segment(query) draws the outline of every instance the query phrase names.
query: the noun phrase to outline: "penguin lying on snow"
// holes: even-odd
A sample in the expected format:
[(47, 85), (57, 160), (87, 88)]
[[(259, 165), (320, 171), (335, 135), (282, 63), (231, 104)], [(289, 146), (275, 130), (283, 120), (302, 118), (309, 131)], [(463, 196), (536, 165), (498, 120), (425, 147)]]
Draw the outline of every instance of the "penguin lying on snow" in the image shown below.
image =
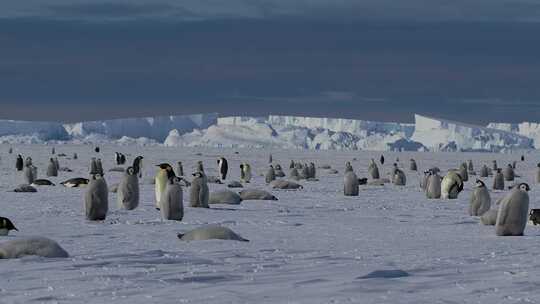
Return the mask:
[(232, 240), (245, 242), (249, 242), (249, 240), (243, 238), (230, 229), (228, 228), (216, 225), (210, 225), (192, 230), (184, 234), (178, 234), (177, 236), (180, 240), (187, 241), (194, 241), (215, 239), (222, 240)]
[(531, 209), (529, 213), (529, 220), (535, 225), (536, 225), (540, 224), (540, 209)]
[(59, 244), (52, 240), (44, 237), (30, 237), (28, 238), (18, 239), (0, 243), (0, 259), (4, 259), (19, 258), (25, 256), (39, 256), (49, 258), (66, 258), (70, 256)]
[(30, 185), (33, 186), (55, 186), (55, 184), (50, 181), (51, 180), (41, 179), (37, 179)]
[(73, 188), (87, 186), (89, 182), (89, 179), (83, 178), (74, 178), (70, 179), (60, 183), (62, 185), (69, 188)]

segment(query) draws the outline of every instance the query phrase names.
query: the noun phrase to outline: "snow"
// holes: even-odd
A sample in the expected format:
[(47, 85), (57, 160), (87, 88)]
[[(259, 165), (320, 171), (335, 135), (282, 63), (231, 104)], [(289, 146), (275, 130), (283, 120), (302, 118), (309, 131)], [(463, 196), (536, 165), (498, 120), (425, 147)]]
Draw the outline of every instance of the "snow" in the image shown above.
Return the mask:
[(532, 139), (534, 141), (534, 145), (535, 149), (540, 149), (540, 123), (530, 122), (523, 122), (518, 124), (502, 123), (490, 123), (487, 127), (502, 130), (515, 133)]
[[(83, 198), (85, 188), (40, 187), (37, 193), (19, 193), (7, 192), (18, 184), (21, 177), (13, 170), (16, 153), (32, 156), (37, 167), (45, 169), (51, 148), (43, 145), (14, 145), (14, 154), (6, 154), (7, 146), (0, 147), (0, 209), (20, 230), (0, 239), (0, 243), (36, 235), (53, 239), (70, 254), (69, 258), (26, 257), (19, 259), (0, 260), (0, 303), (60, 302), (84, 303), (389, 303), (536, 303), (540, 271), (539, 244), (540, 228), (528, 225), (524, 237), (497, 237), (493, 227), (480, 225), (478, 218), (467, 216), (468, 203), (474, 183), (472, 178), (456, 201), (427, 200), (419, 188), (419, 175), (408, 170), (408, 158), (416, 158), (420, 171), (437, 165), (443, 172), (470, 158), (478, 168), (495, 160), (502, 165), (519, 159), (520, 154), (384, 152), (387, 160), (400, 159), (407, 175), (408, 186), (362, 186), (359, 197), (343, 197), (343, 171), (345, 162), (350, 160), (359, 178), (366, 176), (369, 160), (380, 156), (381, 152), (229, 149), (147, 147), (102, 145), (105, 171), (116, 166), (113, 162), (115, 150), (128, 155), (128, 163), (137, 155), (144, 155), (146, 165), (141, 183), (141, 205), (134, 211), (120, 210), (112, 203), (107, 219), (102, 222), (89, 222), (84, 219)], [(203, 160), (209, 175), (217, 175), (216, 158), (221, 155), (229, 159), (230, 181), (239, 179), (239, 162), (244, 161), (251, 163), (254, 173), (250, 187), (267, 190), (278, 197), (279, 201), (244, 201), (239, 205), (224, 205), (206, 209), (189, 208), (186, 202), (183, 222), (162, 221), (153, 201), (153, 185), (144, 182), (155, 174), (152, 164), (182, 160), (185, 169), (192, 168), (198, 160)], [(266, 171), (269, 152), (286, 169), (291, 159), (314, 162), (318, 165), (329, 164), (341, 173), (334, 176), (318, 169), (319, 182), (301, 182), (305, 189), (296, 191), (272, 190), (258, 173)], [(251, 242), (215, 241), (181, 242), (176, 235), (205, 225), (222, 224)], [(60, 159), (61, 165), (75, 170), (50, 179), (56, 183), (72, 177), (86, 176), (90, 157), (96, 155), (89, 146), (68, 144), (56, 147), (57, 153), (78, 154), (79, 160)], [(536, 162), (540, 153), (533, 150), (517, 168), (517, 173), (531, 185), (531, 208), (539, 208), (540, 188), (534, 185)], [(120, 182), (121, 173), (106, 172), (108, 185)], [(392, 160), (379, 167), (383, 176), (390, 172)], [(226, 185), (209, 184), (211, 191), (224, 190)], [(506, 192), (491, 191), (494, 202)], [(189, 202), (189, 190), (184, 188), (184, 201)], [(116, 202), (116, 194), (110, 193), (110, 202)]]
[(429, 117), (415, 114), (415, 131), (412, 137), (413, 140), (421, 143), (433, 151), (437, 151), (444, 147), (456, 146), (457, 150), (466, 151), (501, 151), (507, 149), (529, 149), (533, 147), (531, 139), (510, 132), (482, 127), (453, 121)]

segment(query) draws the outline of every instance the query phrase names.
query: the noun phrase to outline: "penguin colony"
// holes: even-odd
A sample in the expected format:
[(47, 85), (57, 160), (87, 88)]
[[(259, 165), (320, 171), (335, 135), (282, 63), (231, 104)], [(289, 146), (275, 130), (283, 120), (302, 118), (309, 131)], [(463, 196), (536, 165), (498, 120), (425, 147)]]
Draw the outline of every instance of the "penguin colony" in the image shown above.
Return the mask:
[[(493, 175), (492, 190), (505, 191), (505, 182), (514, 182), (516, 178), (516, 162), (507, 165), (503, 171), (494, 160), (490, 169), (486, 164), (482, 165), (470, 196), (468, 214), (477, 217), (482, 224), (495, 226), (495, 234), (499, 236), (519, 236), (524, 234), (528, 217), (536, 224), (540, 222), (540, 211), (536, 209), (529, 211), (529, 196), (530, 186), (525, 183), (514, 184), (498, 203), (498, 209), (492, 209), (490, 190), (482, 179)], [(189, 206), (195, 208), (210, 208), (209, 204), (225, 204), (236, 205), (249, 200), (259, 200), (276, 201), (277, 197), (271, 193), (260, 189), (248, 189), (238, 192), (223, 190), (210, 193), (209, 178), (205, 173), (202, 161), (197, 162), (191, 181), (185, 180), (183, 163), (178, 160), (176, 172), (169, 163), (158, 164), (154, 180), (155, 196), (155, 205), (163, 220), (183, 221), (184, 215), (184, 194), (183, 187), (189, 187)], [(91, 157), (89, 171), (89, 178), (78, 177), (69, 179), (59, 184), (69, 188), (85, 187), (83, 200), (86, 219), (90, 221), (102, 221), (106, 219), (109, 208), (109, 190), (105, 177), (101, 158)], [(440, 170), (432, 167), (424, 172), (419, 186), (429, 200), (447, 200), (456, 199), (464, 189), (470, 175), (476, 175), (472, 159), (460, 164), (458, 169), (451, 169), (443, 176), (439, 175)], [(353, 197), (360, 195), (360, 185), (383, 185), (391, 183), (395, 186), (406, 186), (406, 172), (400, 167), (398, 158), (389, 172), (389, 178), (382, 178), (376, 160), (372, 159), (367, 167), (368, 177), (359, 178), (351, 162), (345, 162), (343, 181), (343, 195)], [(142, 177), (142, 155), (134, 158), (132, 166), (125, 169), (121, 181), (117, 187), (117, 209), (134, 210), (140, 205), (140, 177)], [(38, 170), (31, 157), (24, 157), (18, 154), (15, 161), (15, 169), (22, 172), (24, 183), (13, 191), (18, 192), (37, 192), (36, 187), (56, 185), (49, 180), (37, 178)], [(205, 226), (189, 232), (178, 234), (178, 238), (185, 241), (212, 239), (247, 241), (229, 228), (218, 226)], [(266, 171), (263, 175), (266, 183), (274, 189), (289, 189), (301, 190), (304, 186), (282, 178), (286, 176), (280, 164), (276, 164), (270, 154)], [(289, 180), (316, 180), (317, 173), (315, 163), (311, 162), (296, 162), (292, 160), (289, 166)], [(230, 181), (229, 188), (237, 188), (250, 183), (252, 179), (252, 168), (248, 162), (240, 162), (240, 182)], [(28, 245), (53, 249), (60, 252), (59, 256), (69, 256), (54, 241), (46, 239), (27, 239)], [(50, 157), (46, 167), (46, 177), (58, 177), (61, 170), (58, 157)], [(224, 181), (228, 178), (229, 165), (227, 159), (220, 156), (217, 160), (218, 181)], [(10, 232), (18, 230), (9, 218), (0, 217), (0, 236), (7, 236)], [(115, 151), (114, 164), (125, 165), (127, 161), (126, 155)], [(419, 167), (414, 159), (409, 160), (409, 174), (415, 174)], [(0, 256), (21, 256), (15, 253), (0, 249)], [(540, 184), (540, 162), (534, 180)], [(321, 166), (328, 172), (340, 172), (328, 166)], [(378, 160), (384, 171), (384, 155)], [(95, 153), (101, 153), (101, 148), (95, 147)], [(76, 152), (71, 159), (78, 160)], [(56, 155), (54, 147), (50, 154)]]

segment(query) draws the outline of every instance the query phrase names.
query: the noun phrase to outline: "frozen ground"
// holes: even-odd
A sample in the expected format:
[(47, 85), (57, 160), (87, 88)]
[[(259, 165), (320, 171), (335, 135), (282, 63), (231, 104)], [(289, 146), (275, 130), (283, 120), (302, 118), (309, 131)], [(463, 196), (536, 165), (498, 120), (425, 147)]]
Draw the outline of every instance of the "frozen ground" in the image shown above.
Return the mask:
[[(14, 170), (14, 157), (18, 153), (33, 157), (42, 177), (51, 146), (16, 146), (14, 154), (7, 154), (8, 146), (1, 146), (0, 215), (10, 217), (20, 230), (7, 237), (0, 237), (0, 242), (22, 236), (43, 235), (58, 241), (72, 256), (66, 259), (48, 259), (33, 257), (0, 261), (0, 303), (490, 303), (540, 303), (540, 228), (528, 226), (523, 237), (495, 237), (493, 226), (481, 226), (478, 219), (465, 215), (473, 181), (466, 183), (466, 189), (456, 201), (427, 200), (419, 188), (417, 174), (408, 170), (408, 159), (413, 156), (421, 169), (436, 165), (445, 171), (470, 158), (474, 160), (477, 169), (496, 158), (501, 166), (519, 158), (519, 154), (385, 153), (387, 161), (383, 171), (388, 172), (394, 159), (399, 157), (407, 175), (408, 186), (361, 187), (360, 197), (343, 197), (342, 192), (342, 173), (345, 161), (351, 160), (358, 176), (365, 176), (369, 158), (381, 155), (375, 152), (272, 151), (274, 160), (287, 169), (290, 159), (314, 162), (318, 165), (329, 164), (341, 171), (339, 175), (329, 175), (318, 169), (319, 182), (304, 182), (302, 191), (272, 191), (280, 201), (245, 201), (239, 206), (220, 205), (208, 210), (186, 207), (183, 222), (162, 221), (154, 206), (153, 186), (146, 180), (155, 174), (152, 164), (182, 160), (188, 173), (197, 160), (203, 160), (208, 174), (215, 174), (217, 156), (225, 155), (232, 169), (231, 179), (238, 179), (238, 162), (248, 160), (256, 173), (251, 187), (268, 189), (259, 173), (265, 171), (268, 155), (268, 150), (214, 150), (178, 149), (158, 147), (102, 147), (106, 170), (112, 167), (113, 152), (117, 150), (129, 154), (129, 161), (138, 154), (146, 156), (141, 206), (133, 211), (117, 211), (115, 194), (110, 194), (110, 213), (104, 222), (90, 223), (83, 218), (83, 189), (71, 189), (60, 187), (41, 187), (36, 194), (8, 192), (23, 180)], [(217, 241), (181, 242), (175, 235), (207, 223), (218, 223), (231, 228), (252, 242)], [(72, 173), (62, 172), (56, 183), (71, 177), (87, 176), (87, 166), (92, 155), (90, 146), (65, 145), (56, 147), (57, 153), (79, 153), (79, 161), (60, 159), (61, 165), (75, 169)], [(531, 185), (531, 208), (538, 208), (539, 189), (533, 179), (539, 154), (527, 154), (526, 162), (518, 164), (517, 172)], [(119, 181), (121, 173), (107, 173), (109, 186)], [(374, 271), (390, 271), (381, 275), (367, 276)], [(210, 184), (212, 191), (226, 186)], [(494, 200), (504, 192), (493, 192)], [(189, 191), (185, 188), (184, 198), (187, 202)]]

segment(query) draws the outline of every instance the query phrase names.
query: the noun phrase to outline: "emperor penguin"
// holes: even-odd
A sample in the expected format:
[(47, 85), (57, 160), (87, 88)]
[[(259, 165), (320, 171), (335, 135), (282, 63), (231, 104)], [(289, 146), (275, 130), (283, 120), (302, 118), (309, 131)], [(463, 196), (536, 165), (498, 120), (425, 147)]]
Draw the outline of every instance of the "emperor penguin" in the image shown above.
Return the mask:
[(346, 171), (344, 177), (344, 195), (347, 196), (358, 196), (359, 194), (359, 181), (357, 175), (353, 172), (355, 171)]
[(316, 178), (316, 168), (314, 163), (312, 162), (310, 162), (309, 167), (309, 178), (314, 179)]
[(97, 161), (95, 157), (93, 157), (91, 158), (90, 167), (90, 175), (94, 174), (98, 174), (99, 172), (99, 170), (97, 166)]
[(491, 205), (491, 198), (488, 190), (484, 182), (478, 179), (476, 179), (475, 187), (472, 193), (470, 200), (469, 215), (474, 216), (481, 216), (490, 209)]
[(487, 166), (487, 165), (484, 164), (481, 169), (480, 172), (480, 177), (488, 177), (489, 175), (489, 170)]
[(76, 160), (78, 159), (78, 154), (76, 153), (73, 154), (73, 159)]
[(525, 156), (523, 155), (521, 155), (521, 161), (524, 162), (525, 160)]
[(137, 156), (134, 160), (132, 166), (136, 175), (140, 178), (142, 177), (143, 161), (144, 157), (142, 156)]
[(18, 231), (18, 230), (11, 221), (10, 219), (4, 217), (0, 217), (0, 236), (7, 236), (11, 230), (13, 230)]
[(196, 170), (199, 172), (204, 172), (204, 168), (203, 163), (202, 161), (198, 161), (196, 165)]
[(493, 160), (492, 163), (492, 169), (493, 171), (497, 171), (498, 167), (497, 165), (497, 161), (495, 160)]
[(299, 173), (297, 169), (293, 167), (294, 168), (290, 169), (289, 176), (290, 179), (299, 180), (300, 178)]
[(369, 165), (368, 169), (368, 173), (371, 175), (372, 179), (379, 179), (380, 177), (380, 175), (378, 167), (374, 160), (375, 159), (371, 159), (371, 163)]
[(538, 163), (537, 166), (536, 181), (538, 183), (540, 183), (540, 163)]
[(22, 171), (24, 166), (24, 162), (22, 157), (20, 154), (17, 156), (16, 163), (16, 170), (18, 171)]
[(505, 169), (503, 173), (503, 174), (505, 181), (514, 181), (515, 173), (514, 175), (514, 170), (511, 164), (508, 164), (508, 165)]
[(515, 187), (501, 200), (496, 223), (496, 235), (501, 236), (522, 236), (527, 223), (529, 204), (529, 197), (528, 192), (530, 189), (527, 183), (522, 183)]
[(268, 163), (271, 164), (273, 163), (273, 159), (272, 154), (269, 154), (269, 156)]
[(176, 176), (173, 169), (168, 163), (163, 163), (156, 166), (160, 168), (159, 169), (155, 177), (155, 205), (158, 210), (160, 207), (160, 202), (162, 195), (165, 191), (168, 181)]
[(295, 164), (294, 160), (291, 160), (290, 164), (289, 169), (291, 169), (295, 168)]
[(55, 147), (52, 147), (51, 152), (51, 153), (53, 156), (56, 152)]
[(229, 228), (216, 225), (208, 225), (193, 230), (188, 232), (184, 234), (178, 234), (177, 236), (180, 240), (185, 241), (195, 241), (215, 239), (222, 240), (232, 240), (236, 241), (249, 242), (249, 240), (245, 239), (237, 234)]
[(115, 152), (115, 160), (117, 165), (124, 165), (126, 161), (126, 158), (124, 154), (117, 152)]
[(461, 177), (463, 182), (467, 182), (468, 180), (468, 169), (466, 163), (462, 163), (460, 166), (459, 170), (459, 174)]
[(397, 169), (394, 174), (393, 177), (393, 184), (396, 185), (401, 186), (405, 186), (406, 184), (406, 176), (403, 170)]
[(51, 157), (47, 168), (46, 175), (49, 176), (47, 177), (58, 176), (58, 168), (56, 163), (54, 159), (52, 158)]
[(300, 175), (302, 179), (309, 179), (310, 177), (310, 173), (309, 168), (307, 164), (304, 164), (304, 166), (302, 168)]
[(381, 165), (384, 165), (385, 159), (383, 155), (381, 155), (380, 160)]
[(390, 174), (392, 178), (393, 178), (393, 177), (397, 172), (399, 170), (398, 165), (397, 163), (394, 163)]
[(352, 172), (354, 171), (350, 162), (346, 162), (345, 167), (345, 173), (348, 172)]
[(244, 163), (240, 165), (241, 173), (241, 181), (245, 183), (250, 183), (251, 177), (251, 168), (249, 164), (248, 163)]
[(37, 177), (36, 178), (34, 167), (33, 165), (27, 165), (29, 166), (25, 166), (23, 173), (24, 175), (24, 179), (27, 185), (28, 184), (32, 184)]
[(27, 157), (24, 162), (24, 166), (29, 166), (33, 165), (33, 161), (31, 157)]
[(101, 174), (92, 174), (85, 194), (85, 209), (86, 219), (93, 221), (99, 221), (105, 219), (108, 211), (108, 189), (107, 184), (104, 178)]
[(516, 169), (517, 165), (517, 161), (513, 161), (512, 165), (510, 166), (514, 169)]
[(162, 194), (160, 204), (160, 211), (161, 215), (164, 220), (172, 220), (181, 221), (183, 217), (184, 213), (183, 206), (183, 192), (182, 187), (180, 184), (180, 178), (174, 177), (167, 181), (165, 192)]
[(132, 210), (138, 207), (140, 194), (139, 191), (139, 182), (138, 177), (133, 167), (128, 167), (125, 172), (122, 180), (118, 186), (117, 193), (117, 202), (120, 209)]
[(271, 165), (269, 165), (269, 167), (265, 176), (265, 182), (268, 184), (275, 180), (276, 178), (275, 172), (273, 166)]
[(13, 149), (11, 146), (8, 151), (9, 154), (12, 154), (13, 153)]
[(100, 147), (98, 146), (96, 146), (94, 150), (96, 153), (100, 153)]
[(209, 190), (207, 182), (207, 178), (203, 171), (200, 171), (193, 173), (194, 178), (192, 181), (190, 191), (190, 207), (194, 207), (209, 208), (208, 202), (209, 200)]
[(101, 159), (99, 157), (96, 161), (97, 170), (98, 170), (97, 172), (101, 175), (103, 176), (104, 172)]
[(276, 164), (275, 169), (275, 176), (278, 177), (285, 177), (285, 173), (284, 173), (280, 164)]
[(411, 158), (410, 161), (410, 170), (413, 171), (417, 171), (417, 165), (415, 160)]
[(429, 199), (439, 199), (441, 196), (441, 177), (437, 174), (439, 173), (435, 172), (429, 171), (425, 190), (426, 196)]
[(463, 189), (464, 184), (462, 179), (460, 175), (451, 169), (445, 176), (442, 181), (441, 186), (441, 197), (444, 199), (457, 199), (458, 195)]
[(474, 172), (474, 168), (473, 161), (469, 159), (468, 162), (468, 171), (470, 172)]
[(178, 161), (177, 166), (177, 175), (181, 177), (184, 176), (184, 172), (183, 165), (181, 161)]
[(423, 175), (421, 179), (420, 180), (420, 188), (425, 191), (427, 188), (429, 178), (431, 171), (429, 170), (427, 170), (423, 172)]
[(496, 190), (504, 190), (504, 177), (502, 173), (500, 168), (498, 168), (493, 180), (493, 189)]
[(218, 158), (217, 162), (220, 174), (220, 176), (222, 180), (226, 180), (226, 178), (228, 170), (228, 164), (227, 160), (223, 157), (219, 157), (221, 158)]

